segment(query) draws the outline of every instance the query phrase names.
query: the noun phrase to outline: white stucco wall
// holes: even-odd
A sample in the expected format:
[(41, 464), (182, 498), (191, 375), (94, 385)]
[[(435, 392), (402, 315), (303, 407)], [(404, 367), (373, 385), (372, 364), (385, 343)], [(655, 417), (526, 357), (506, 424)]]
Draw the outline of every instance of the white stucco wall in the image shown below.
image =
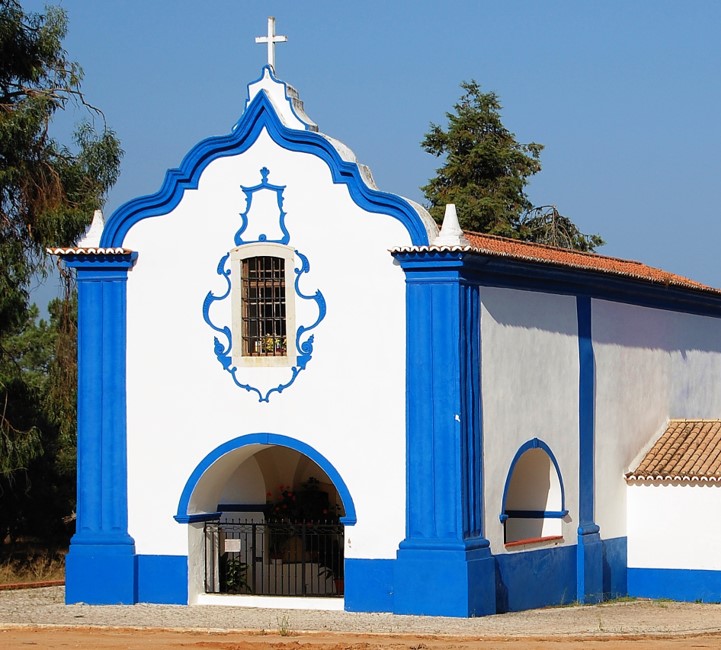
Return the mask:
[(650, 482), (627, 485), (628, 519), (628, 566), (636, 568), (653, 568), (721, 570), (721, 555), (718, 551), (721, 544), (721, 520), (718, 515), (721, 510), (721, 485), (706, 483), (666, 483)]
[[(254, 145), (241, 156), (217, 159), (204, 170), (198, 189), (186, 192), (180, 204), (167, 216), (143, 220), (132, 228), (124, 244), (140, 254), (128, 281), (128, 407), (129, 531), (140, 554), (187, 554), (188, 528), (173, 520), (184, 485), (194, 468), (210, 451), (230, 439), (250, 433), (273, 433), (300, 439), (325, 456), (342, 475), (355, 501), (358, 523), (346, 532), (346, 557), (392, 558), (404, 533), (405, 486), (405, 277), (387, 250), (411, 243), (404, 226), (389, 217), (364, 212), (351, 200), (346, 186), (333, 184), (328, 166), (317, 157), (282, 149), (263, 131)], [(222, 293), (225, 285), (215, 271), (219, 260), (231, 247), (247, 202), (240, 186), (258, 185), (262, 166), (270, 169), (270, 183), (286, 186), (283, 205), (292, 245), (310, 259), (310, 272), (302, 277), (303, 293), (323, 292), (328, 314), (316, 329), (313, 356), (308, 366), (282, 394), (273, 393), (268, 404), (235, 385), (213, 354), (213, 332), (203, 319), (201, 306), (208, 291)], [(270, 386), (289, 376), (289, 369), (248, 369), (239, 372), (239, 377)], [(309, 325), (315, 319), (315, 308), (301, 300), (296, 322)]]
[(561, 526), (565, 544), (576, 544), (578, 499), (578, 378), (579, 370), (575, 298), (524, 291), (481, 287), (482, 395), (484, 454), (485, 534), (490, 541), (492, 553), (504, 553), (503, 527), (499, 520), (505, 481), (515, 453), (525, 442), (538, 437), (551, 448), (559, 464), (566, 491), (566, 506), (570, 514)]
[(592, 324), (596, 370), (595, 452), (596, 466), (595, 482), (596, 486), (595, 517), (604, 538), (626, 536), (626, 506), (627, 490), (623, 475), (637, 456), (662, 432), (669, 418), (721, 418), (721, 321), (717, 319), (597, 300), (592, 303)]

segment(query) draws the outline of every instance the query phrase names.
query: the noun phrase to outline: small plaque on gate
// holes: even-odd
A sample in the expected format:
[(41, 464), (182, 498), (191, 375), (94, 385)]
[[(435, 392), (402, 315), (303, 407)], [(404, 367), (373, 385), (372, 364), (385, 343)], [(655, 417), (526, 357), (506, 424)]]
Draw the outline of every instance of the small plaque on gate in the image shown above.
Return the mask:
[(237, 553), (241, 551), (241, 539), (225, 539), (224, 546), (224, 550), (227, 554), (229, 552), (232, 553)]

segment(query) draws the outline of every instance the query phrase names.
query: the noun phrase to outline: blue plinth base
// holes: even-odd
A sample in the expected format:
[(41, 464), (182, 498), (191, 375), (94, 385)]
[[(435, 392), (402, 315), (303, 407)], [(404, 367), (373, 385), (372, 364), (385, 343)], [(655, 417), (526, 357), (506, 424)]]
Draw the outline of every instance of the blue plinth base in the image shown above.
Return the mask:
[(401, 614), (471, 617), (494, 614), (496, 610), (495, 579), (495, 560), (486, 549), (467, 551), (424, 549), (406, 549), (400, 548), (394, 568), (394, 613)]
[(595, 604), (603, 601), (604, 593), (603, 575), (604, 563), (604, 553), (603, 544), (598, 533), (579, 533), (577, 549), (577, 599), (580, 604)]
[(137, 602), (136, 560), (133, 546), (125, 545), (72, 545), (66, 559), (66, 604), (84, 603), (96, 605), (125, 604), (133, 604)]

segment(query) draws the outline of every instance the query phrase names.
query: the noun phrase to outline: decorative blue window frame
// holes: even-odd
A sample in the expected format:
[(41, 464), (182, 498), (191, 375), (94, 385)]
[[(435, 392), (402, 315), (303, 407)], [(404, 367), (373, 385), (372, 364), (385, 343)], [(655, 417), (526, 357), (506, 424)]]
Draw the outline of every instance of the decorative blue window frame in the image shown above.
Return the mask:
[[(507, 475), (503, 493), (501, 512), (499, 516), (500, 523), (504, 523), (510, 518), (538, 519), (553, 518), (563, 518), (568, 515), (568, 511), (565, 506), (565, 490), (562, 475), (556, 458), (549, 446), (544, 442), (537, 438), (528, 441), (521, 446), (516, 453), (512, 461)], [(522, 456), (528, 451), (534, 449), (541, 449), (548, 455), (555, 469), (559, 481), (561, 498), (561, 509), (556, 511), (526, 510), (506, 510), (506, 503), (509, 489), (516, 465)]]
[[(290, 234), (285, 224), (286, 213), (283, 209), (283, 193), (286, 186), (274, 185), (268, 181), (270, 170), (264, 166), (260, 171), (262, 181), (253, 187), (240, 186), (246, 196), (246, 209), (241, 215), (242, 223), (234, 237), (236, 247), (221, 257), (217, 267), (217, 274), (223, 278), (225, 285), (221, 293), (208, 292), (202, 306), (203, 319), (217, 334), (214, 338), (214, 353), (222, 368), (229, 373), (237, 386), (257, 395), (260, 402), (268, 402), (273, 393), (280, 393), (293, 384), (300, 372), (305, 370), (312, 357), (314, 344), (314, 334), (308, 334), (319, 325), (326, 315), (326, 302), (319, 289), (312, 294), (303, 294), (299, 285), (301, 276), (309, 272), (311, 266), (306, 256), (289, 246)], [(259, 256), (279, 257), (285, 260), (285, 271), (287, 354), (282, 356), (269, 356), (255, 357), (243, 355), (242, 336), (242, 271), (240, 267), (242, 260)], [(281, 236), (273, 240), (264, 232), (258, 233), (257, 239), (247, 238), (246, 234), (249, 224), (254, 195), (262, 191), (269, 191), (275, 194), (278, 224)], [(288, 379), (270, 387), (257, 387), (255, 378), (244, 379), (243, 370), (252, 367), (286, 367), (290, 369)], [(314, 302), (317, 308), (317, 319), (309, 325), (301, 325), (296, 328), (295, 299)], [(222, 302), (231, 297), (231, 328), (228, 324), (216, 322), (211, 312), (215, 303)], [(300, 266), (294, 269), (295, 257), (299, 260)]]
[[(356, 162), (344, 159), (330, 140), (316, 132), (314, 125), (303, 121), (302, 116), (297, 116), (306, 127), (300, 129), (287, 127), (265, 91), (256, 93), (229, 134), (205, 139), (188, 152), (177, 169), (169, 170), (159, 191), (154, 194), (137, 198), (125, 203), (110, 216), (101, 235), (100, 247), (121, 248), (129, 230), (143, 219), (158, 217), (169, 217), (182, 200), (186, 190), (197, 189), (203, 172), (209, 164), (220, 158), (240, 155), (250, 150), (262, 133), (266, 133), (277, 145), (289, 151), (312, 155), (322, 160), (328, 165), (333, 183), (345, 185), (353, 202), (365, 211), (396, 220), (406, 229), (413, 246), (429, 245), (429, 234), (423, 219), (412, 205), (401, 197), (375, 189), (367, 184), (362, 171)], [(299, 373), (306, 368), (313, 351), (313, 335), (309, 333), (325, 318), (326, 308), (325, 301), (320, 291), (308, 295), (300, 291), (299, 279), (310, 270), (309, 260), (300, 251), (294, 250), (299, 266), (294, 269), (295, 279), (293, 284), (297, 298), (316, 301), (319, 315), (314, 323), (297, 328), (295, 342), (296, 361), (289, 378), (276, 386), (259, 388), (249, 379), (237, 377), (238, 364), (233, 364), (231, 328), (226, 324), (216, 324), (210, 319), (210, 305), (231, 295), (231, 270), (227, 266), (231, 252), (221, 257), (216, 272), (225, 280), (224, 291), (220, 296), (209, 291), (203, 305), (203, 318), (218, 335), (214, 341), (214, 352), (223, 369), (231, 374), (236, 385), (258, 396), (259, 402), (268, 402), (272, 392), (280, 393), (294, 382)], [(243, 222), (235, 237), (236, 245), (253, 244), (246, 236), (245, 231), (254, 193), (263, 190), (275, 192), (278, 198), (281, 238), (257, 237), (255, 243), (268, 242), (290, 245), (290, 236), (285, 225), (285, 214), (282, 208), (282, 193), (285, 187), (268, 182), (268, 169), (261, 169), (261, 182), (253, 186), (240, 186), (247, 198), (246, 210), (241, 215)], [(268, 67), (261, 76), (269, 74), (273, 81), (284, 86), (286, 98), (295, 112), (287, 86), (277, 80)]]

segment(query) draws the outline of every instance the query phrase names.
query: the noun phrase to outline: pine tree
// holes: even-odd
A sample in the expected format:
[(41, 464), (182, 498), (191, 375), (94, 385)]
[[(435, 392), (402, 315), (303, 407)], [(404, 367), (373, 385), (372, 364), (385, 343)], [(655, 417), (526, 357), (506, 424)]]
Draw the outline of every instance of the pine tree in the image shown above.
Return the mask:
[[(48, 355), (48, 345), (59, 343), (66, 351), (72, 327), (72, 284), (68, 285), (64, 307), (56, 306), (53, 329), (39, 322), (30, 302), (30, 284), (45, 275), (50, 267), (45, 247), (73, 244), (86, 229), (96, 208), (101, 208), (108, 191), (117, 178), (122, 151), (114, 133), (106, 128), (102, 113), (88, 103), (81, 90), (82, 69), (70, 59), (62, 44), (67, 28), (66, 13), (58, 7), (47, 7), (44, 13), (26, 13), (17, 0), (0, 0), (0, 476), (3, 480), (2, 497), (8, 499), (8, 491), (46, 449), (56, 448), (59, 433), (72, 440), (75, 411), (58, 401), (58, 395), (74, 396), (74, 368), (57, 369), (56, 363), (75, 363), (71, 355)], [(53, 115), (72, 104), (86, 107), (88, 119), (77, 128), (72, 145), (59, 143), (49, 133)], [(101, 128), (96, 131), (93, 122), (100, 122)]]
[(554, 227), (547, 227), (548, 215), (535, 209), (525, 192), (529, 178), (541, 170), (540, 155), (544, 145), (533, 142), (522, 145), (502, 123), (500, 99), (494, 92), (483, 92), (476, 81), (462, 83), (463, 94), (454, 107), (454, 112), (447, 113), (448, 129), (432, 123), (422, 142), (423, 149), (437, 157), (445, 157), (444, 162), (432, 179), (422, 188), (428, 201), (431, 214), (440, 224), (446, 203), (455, 203), (460, 224), (464, 230), (478, 232), (587, 250), (592, 250), (604, 241), (597, 235), (588, 236), (581, 233), (569, 219), (557, 214), (551, 224), (563, 229), (564, 236), (552, 237)]

